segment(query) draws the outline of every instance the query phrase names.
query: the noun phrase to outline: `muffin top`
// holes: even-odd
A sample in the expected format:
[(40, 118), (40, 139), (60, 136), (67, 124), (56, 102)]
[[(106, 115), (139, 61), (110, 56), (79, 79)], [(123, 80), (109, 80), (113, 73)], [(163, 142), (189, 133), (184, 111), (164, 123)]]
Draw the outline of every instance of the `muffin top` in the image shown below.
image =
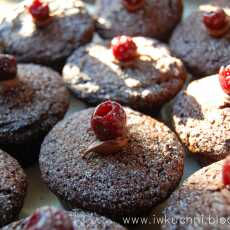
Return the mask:
[(94, 24), (92, 19), (87, 12), (82, 2), (78, 0), (70, 0), (66, 1), (60, 0), (46, 0), (49, 6), (51, 19), (50, 23), (40, 29), (35, 25), (34, 21), (25, 6), (29, 6), (32, 1), (24, 1), (18, 4), (16, 8), (8, 13), (2, 20), (0, 26), (0, 42), (3, 47), (5, 52), (10, 54), (14, 54), (19, 62), (30, 62), (42, 64), (55, 64), (69, 56), (72, 51), (78, 46), (87, 42), (91, 39), (94, 29)]
[(202, 158), (207, 159), (208, 163), (222, 159), (228, 155), (230, 150), (230, 128), (229, 130), (230, 115), (229, 96), (225, 94), (220, 85), (217, 74), (190, 83), (187, 89), (178, 95), (173, 106), (173, 119), (176, 131), (184, 144), (187, 146), (192, 153), (197, 154)]
[[(43, 220), (43, 224), (45, 220), (46, 222), (45, 226), (42, 226), (46, 229), (53, 230), (60, 229), (60, 227), (64, 230), (87, 230), (85, 229), (94, 230), (126, 230), (126, 228), (102, 216), (100, 216), (94, 213), (91, 213), (79, 210), (74, 210), (71, 212), (55, 209), (51, 207), (44, 207), (39, 209), (35, 212), (40, 213), (40, 216), (42, 216), (50, 218), (49, 220), (47, 219)], [(28, 218), (15, 222), (9, 225), (4, 227), (2, 230), (27, 230), (24, 228), (28, 225), (27, 224), (31, 217), (28, 217)], [(50, 222), (56, 217), (51, 215), (55, 215), (55, 214), (61, 218), (61, 222), (57, 220), (55, 221), (56, 223), (56, 228), (54, 228), (50, 229), (50, 225), (49, 227), (48, 224), (55, 224)], [(57, 226), (58, 222), (62, 226)], [(62, 228), (66, 226), (66, 229)], [(71, 224), (73, 228), (70, 227)], [(65, 223), (65, 226), (62, 225)]]
[(182, 60), (188, 68), (191, 73), (197, 78), (199, 78), (213, 74), (214, 74), (219, 70), (220, 66), (229, 64), (230, 54), (230, 29), (225, 33), (219, 37), (213, 37), (208, 31), (208, 30), (203, 22), (203, 14), (214, 10), (219, 7), (223, 7), (228, 18), (230, 15), (230, 1), (226, 0), (216, 0), (204, 5), (200, 6), (199, 10), (194, 12), (184, 20), (180, 23), (173, 33), (170, 42), (170, 47), (175, 55)]
[(155, 40), (142, 37), (136, 37), (132, 38), (136, 45), (139, 56), (131, 66), (123, 66), (116, 63), (110, 44), (101, 42), (94, 43), (78, 49), (69, 57), (63, 71), (64, 80), (69, 88), (79, 97), (92, 104), (96, 104), (108, 99), (114, 100), (139, 110), (151, 110), (162, 105), (176, 95), (183, 85), (186, 78), (186, 72), (182, 63), (179, 59), (173, 57), (170, 52), (167, 46)]
[(0, 150), (0, 227), (8, 223), (13, 221), (17, 216), (21, 210), (26, 193), (27, 186), (26, 177), (22, 169), (19, 165), (18, 162), (6, 153)]
[(3, 84), (7, 83), (0, 81), (0, 86), (4, 88), (0, 92), (0, 144), (19, 144), (37, 137), (51, 129), (53, 125), (59, 121), (64, 115), (68, 107), (69, 101), (69, 95), (58, 73), (48, 68), (32, 64), (19, 64), (17, 67), (17, 73), (16, 84), (5, 90)]
[[(134, 1), (120, 0), (115, 1), (105, 0), (98, 0), (97, 3), (97, 18), (98, 16), (96, 27), (100, 35), (104, 38), (112, 38), (119, 35), (140, 36), (152, 37), (163, 40), (167, 40), (174, 28), (179, 22), (181, 18), (183, 10), (183, 4), (182, 0), (143, 0)], [(142, 2), (141, 7), (134, 11), (130, 12), (125, 6), (128, 1), (132, 6), (132, 2), (136, 3)]]
[(112, 218), (118, 219), (124, 216), (141, 215), (149, 211), (158, 203), (166, 198), (177, 185), (183, 173), (183, 160), (184, 156), (183, 149), (177, 138), (166, 126), (152, 118), (129, 109), (125, 109), (127, 116), (127, 127), (128, 143), (126, 146), (112, 154), (110, 150), (100, 154), (93, 151), (91, 157), (83, 157), (84, 152), (97, 140), (93, 132), (90, 128), (90, 119), (93, 113), (93, 109), (92, 108), (76, 113), (58, 124), (48, 135), (42, 145), (40, 156), (40, 167), (43, 179), (48, 185), (51, 190), (62, 200), (68, 203), (73, 207), (79, 207), (88, 210), (94, 211)]
[[(224, 163), (224, 159), (201, 169), (195, 173), (186, 180), (181, 188), (180, 188), (170, 197), (168, 206), (164, 212), (169, 221), (168, 223), (163, 226), (163, 230), (169, 230), (180, 229), (182, 230), (189, 229), (193, 230), (198, 229), (218, 229), (223, 230), (229, 228), (230, 202), (230, 192), (228, 187), (224, 186), (222, 179), (222, 171)], [(182, 222), (186, 220), (188, 222)]]

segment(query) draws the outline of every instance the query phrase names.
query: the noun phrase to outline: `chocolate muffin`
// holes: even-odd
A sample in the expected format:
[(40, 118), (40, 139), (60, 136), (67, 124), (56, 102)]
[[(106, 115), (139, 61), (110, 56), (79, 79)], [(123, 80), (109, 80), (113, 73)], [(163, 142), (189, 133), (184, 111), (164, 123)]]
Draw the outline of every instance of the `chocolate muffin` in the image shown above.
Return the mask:
[(105, 0), (97, 0), (97, 7), (96, 12), (97, 18), (96, 28), (98, 32), (103, 38), (110, 39), (118, 35), (138, 36), (153, 37), (162, 40), (167, 40), (175, 26), (180, 22), (183, 11), (183, 0), (136, 0), (132, 1), (128, 0), (119, 0), (115, 1)]
[(70, 55), (75, 48), (90, 41), (94, 31), (94, 24), (93, 20), (87, 12), (82, 2), (78, 0), (70, 0), (66, 1), (60, 0), (47, 0), (46, 3), (42, 3), (42, 0), (34, 0), (30, 6), (31, 1), (24, 1), (18, 4), (14, 10), (4, 18), (0, 25), (0, 43), (3, 44), (5, 52), (16, 56), (19, 62), (24, 62), (35, 63), (53, 66), (56, 66), (64, 63), (65, 59)]
[[(115, 102), (108, 101), (98, 106), (95, 110), (92, 108), (78, 112), (56, 125), (44, 140), (40, 154), (40, 167), (43, 178), (51, 190), (68, 209), (80, 208), (98, 213), (116, 220), (121, 221), (122, 217), (133, 216), (138, 216), (146, 214), (155, 206), (166, 198), (175, 188), (179, 182), (183, 172), (183, 164), (184, 154), (183, 149), (175, 134), (170, 131), (166, 126), (152, 118), (127, 108), (124, 110)], [(123, 132), (126, 133), (127, 137), (114, 138)], [(127, 118), (127, 130), (124, 132), (124, 124)]]
[[(79, 210), (74, 210), (74, 212), (68, 212), (49, 207), (45, 207), (37, 210), (34, 214), (27, 218), (13, 223), (5, 227), (1, 230), (21, 230), (38, 229), (36, 228), (32, 228), (36, 226), (40, 226), (39, 229), (46, 230), (56, 230), (60, 229), (65, 230), (75, 230), (73, 229), (82, 230), (124, 230), (127, 229), (118, 224), (102, 216), (100, 216), (94, 213), (90, 213)], [(31, 224), (31, 219), (36, 216), (39, 216), (39, 218)], [(41, 226), (42, 222), (42, 229)]]
[(6, 153), (0, 150), (0, 227), (9, 223), (13, 221), (17, 216), (22, 208), (27, 188), (27, 184), (26, 177), (22, 169), (19, 165), (18, 162)]
[[(63, 77), (69, 89), (79, 98), (91, 104), (95, 105), (108, 99), (114, 100), (146, 113), (151, 113), (156, 111), (165, 103), (174, 97), (183, 86), (186, 78), (186, 72), (182, 63), (179, 59), (173, 57), (166, 45), (152, 39), (140, 37), (131, 38), (125, 36), (121, 36), (117, 46), (115, 45), (110, 46), (106, 43), (97, 42), (78, 49), (69, 57), (63, 71)], [(112, 53), (114, 47), (124, 49), (123, 57), (132, 50), (132, 46), (128, 52), (125, 46), (130, 44), (137, 47), (138, 56), (135, 60), (121, 61), (119, 62)], [(117, 55), (122, 57), (122, 52)], [(117, 39), (116, 37), (112, 42)]]
[(230, 192), (229, 187), (224, 185), (222, 181), (222, 169), (224, 165), (224, 160), (214, 163), (207, 167), (201, 169), (188, 178), (187, 182), (184, 182), (183, 186), (176, 191), (170, 198), (168, 206), (164, 212), (166, 219), (169, 220), (163, 227), (162, 229), (167, 230), (174, 230), (178, 229), (183, 230), (191, 230), (204, 229), (215, 230), (213, 229), (224, 230), (229, 229), (230, 223), (229, 214), (230, 216), (230, 200), (229, 202)]
[[(189, 70), (196, 78), (200, 78), (206, 76), (216, 73), (220, 66), (229, 64), (230, 54), (230, 40), (229, 19), (230, 1), (226, 0), (215, 0), (206, 5), (200, 6), (200, 8), (189, 16), (189, 17), (182, 21), (174, 31), (170, 41), (170, 47), (175, 55), (183, 61)], [(224, 12), (218, 8), (223, 6)]]
[(191, 153), (199, 159), (202, 164), (208, 164), (225, 158), (230, 152), (230, 130), (229, 126), (230, 118), (230, 109), (229, 96), (225, 94), (220, 85), (217, 74), (190, 83), (186, 90), (185, 90), (178, 95), (173, 106), (173, 120), (175, 129), (181, 140), (188, 148)]
[(0, 55), (0, 139), (0, 148), (13, 155), (18, 161), (24, 165), (30, 164), (36, 159), (39, 152), (41, 143), (44, 137), (57, 122), (63, 118), (69, 104), (69, 95), (58, 73), (48, 68), (33, 64), (20, 64), (16, 66), (16, 62), (14, 57), (7, 55)]

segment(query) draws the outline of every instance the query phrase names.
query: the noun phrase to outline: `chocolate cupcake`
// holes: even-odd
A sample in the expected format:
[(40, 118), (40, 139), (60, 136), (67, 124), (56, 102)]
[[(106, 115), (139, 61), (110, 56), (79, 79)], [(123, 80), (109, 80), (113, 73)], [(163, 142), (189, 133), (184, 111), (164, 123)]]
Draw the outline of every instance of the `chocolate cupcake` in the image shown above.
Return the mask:
[(26, 193), (27, 188), (27, 184), (26, 177), (22, 169), (19, 165), (18, 162), (6, 153), (0, 150), (0, 227), (1, 227), (13, 221), (18, 215), (23, 205), (24, 200)]
[(122, 217), (143, 215), (148, 213), (155, 206), (166, 198), (175, 188), (179, 182), (183, 172), (183, 162), (184, 154), (183, 149), (177, 138), (166, 126), (152, 118), (127, 108), (124, 110), (117, 102), (107, 101), (98, 106), (95, 110), (92, 108), (78, 112), (58, 124), (48, 135), (42, 145), (40, 156), (40, 167), (43, 179), (48, 185), (50, 189), (68, 209), (80, 208), (98, 213), (120, 221)]
[(213, 229), (224, 230), (229, 229), (230, 223), (230, 204), (229, 200), (230, 194), (229, 184), (230, 180), (230, 161), (229, 159), (225, 161), (223, 160), (212, 164), (207, 167), (201, 169), (188, 178), (188, 179), (170, 198), (168, 206), (164, 212), (167, 223), (163, 226), (162, 230), (174, 230), (178, 229), (183, 230), (191, 230), (204, 229), (215, 230)]
[(44, 207), (37, 210), (29, 217), (4, 227), (2, 230), (61, 230), (84, 230), (88, 229), (99, 230), (124, 230), (127, 229), (118, 224), (104, 217), (98, 215), (94, 213), (89, 213), (78, 210), (74, 210), (74, 212), (68, 212), (54, 208), (50, 207)]
[(98, 19), (97, 21), (96, 28), (98, 32), (103, 38), (110, 39), (114, 37), (119, 35), (138, 36), (153, 37), (162, 40), (167, 40), (175, 26), (180, 22), (183, 11), (183, 0), (160, 0), (162, 1), (154, 0), (118, 0), (114, 1), (106, 0), (97, 0), (97, 15)]
[(131, 37), (121, 36), (112, 40), (112, 45), (98, 42), (78, 49), (69, 57), (63, 71), (64, 80), (69, 88), (77, 97), (82, 99), (89, 103), (94, 105), (109, 99), (114, 100), (138, 110), (148, 113), (158, 110), (162, 105), (174, 97), (183, 86), (186, 76), (186, 72), (181, 61), (171, 56), (171, 54), (167, 46), (155, 40), (141, 37), (136, 37), (132, 39)]
[(187, 18), (175, 29), (170, 42), (170, 47), (175, 55), (184, 61), (189, 70), (197, 79), (208, 75), (215, 74), (221, 65), (228, 65), (230, 57), (230, 16), (229, 12), (230, 8), (230, 1), (226, 0), (215, 0), (208, 4), (200, 7), (197, 11), (193, 13)]
[(72, 52), (77, 47), (90, 41), (94, 31), (94, 22), (87, 12), (82, 2), (78, 0), (70, 0), (66, 1), (60, 0), (48, 0), (43, 3), (42, 0), (34, 0), (32, 1), (24, 1), (21, 3), (4, 18), (0, 25), (0, 43), (3, 44), (5, 52), (16, 56), (19, 62), (24, 62), (35, 63), (53, 66), (63, 64), (65, 60)]
[(31, 64), (22, 64), (16, 65), (16, 61), (13, 56), (5, 55), (0, 55), (0, 139), (0, 148), (11, 154), (24, 165), (33, 162), (36, 158), (39, 152), (41, 143), (44, 137), (57, 122), (62, 119), (69, 105), (69, 94), (65, 87), (59, 74), (51, 69), (37, 65)]
[[(173, 120), (175, 129), (181, 140), (188, 148), (192, 154), (200, 160), (202, 164), (208, 164), (225, 158), (230, 152), (230, 110), (230, 101), (228, 93), (230, 94), (230, 83), (228, 78), (230, 71), (230, 67), (221, 68), (219, 79), (217, 75), (210, 76), (190, 83), (186, 90), (185, 90), (178, 95), (173, 106)], [(219, 80), (223, 86), (222, 90)], [(229, 91), (227, 93), (227, 87)]]

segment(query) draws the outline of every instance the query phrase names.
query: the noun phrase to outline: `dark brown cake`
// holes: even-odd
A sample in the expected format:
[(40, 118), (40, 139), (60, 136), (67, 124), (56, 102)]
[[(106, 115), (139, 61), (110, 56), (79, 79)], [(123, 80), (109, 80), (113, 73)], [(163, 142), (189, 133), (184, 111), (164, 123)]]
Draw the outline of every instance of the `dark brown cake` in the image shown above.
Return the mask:
[(19, 165), (18, 162), (6, 153), (0, 150), (0, 227), (7, 224), (11, 222), (16, 218), (20, 211), (23, 205), (24, 200), (26, 193), (27, 186), (26, 177), (22, 169)]
[(98, 0), (97, 3), (97, 30), (100, 35), (104, 38), (110, 39), (118, 35), (140, 36), (153, 37), (159, 39), (164, 40), (168, 39), (171, 33), (174, 28), (179, 22), (181, 18), (183, 10), (183, 4), (182, 0), (145, 0), (144, 7), (134, 12), (130, 12), (126, 10), (122, 3), (122, 0), (110, 1), (112, 0)]
[(224, 158), (230, 154), (230, 105), (228, 101), (229, 96), (225, 95), (218, 81), (218, 75), (214, 75), (209, 77), (208, 77), (192, 82), (185, 91), (181, 92), (176, 99), (173, 108), (173, 118), (175, 129), (181, 140), (188, 148), (193, 155), (199, 158), (202, 164), (207, 164)]
[(226, 13), (230, 16), (229, 12), (230, 8), (230, 0), (216, 0), (205, 6), (200, 6), (199, 10), (193, 13), (187, 18), (181, 22), (175, 30), (172, 36), (170, 43), (170, 47), (175, 55), (179, 58), (183, 60), (189, 70), (195, 77), (200, 78), (208, 75), (215, 74), (219, 70), (220, 66), (229, 64), (230, 56), (230, 30), (220, 38), (215, 38), (210, 35), (207, 30), (203, 22), (203, 13), (208, 12), (212, 9), (211, 6), (215, 6), (224, 7)]
[(157, 110), (166, 102), (173, 98), (183, 86), (186, 76), (186, 72), (181, 61), (171, 56), (170, 52), (167, 46), (155, 40), (141, 37), (135, 37), (134, 40), (138, 47), (138, 52), (142, 55), (133, 66), (124, 68), (114, 63), (114, 58), (111, 49), (104, 44), (94, 43), (76, 50), (69, 58), (63, 70), (63, 74), (64, 80), (69, 88), (73, 91), (76, 96), (94, 105), (108, 99), (114, 100), (138, 110), (149, 113)]
[[(78, 230), (126, 230), (126, 228), (102, 216), (100, 216), (94, 213), (90, 213), (79, 210), (74, 210), (74, 212), (68, 212), (68, 214), (73, 222), (73, 226)], [(23, 230), (23, 228), (27, 219), (25, 219), (20, 221), (16, 222), (4, 227), (2, 230)]]
[(42, 145), (40, 156), (40, 167), (43, 179), (48, 185), (51, 191), (69, 208), (80, 208), (92, 211), (109, 217), (118, 220), (127, 216), (143, 215), (149, 212), (155, 206), (166, 198), (176, 187), (183, 173), (183, 162), (184, 154), (183, 149), (176, 136), (165, 126), (161, 123), (150, 117), (126, 108), (128, 121), (127, 126), (129, 143), (121, 151), (114, 154), (99, 154), (93, 153), (92, 157), (85, 159), (82, 155), (85, 150), (96, 140), (94, 133), (90, 130), (90, 119), (94, 109), (88, 109), (74, 114), (65, 120), (59, 123), (48, 135)]
[(69, 105), (69, 95), (58, 73), (48, 68), (37, 65), (29, 64), (18, 64), (18, 81), (16, 86), (5, 92), (0, 90), (0, 147), (9, 153), (10, 153), (23, 164), (30, 163), (35, 159), (39, 152), (41, 143), (44, 137), (57, 122), (62, 119)]
[(18, 61), (21, 62), (37, 63), (47, 65), (52, 65), (62, 64), (75, 48), (90, 41), (94, 31), (94, 23), (92, 18), (90, 17), (81, 1), (77, 0), (69, 0), (65, 1), (61, 0), (48, 0), (52, 18), (52, 22), (43, 28), (37, 28), (34, 23), (31, 16), (26, 10), (25, 5), (27, 6), (31, 1), (24, 1), (21, 3), (4, 18), (0, 25), (0, 43), (4, 45), (5, 52), (16, 56)]
[(170, 197), (169, 204), (164, 213), (169, 221), (163, 226), (163, 230), (195, 230), (199, 229), (208, 230), (225, 230), (229, 229), (230, 223), (229, 214), (230, 216), (230, 190), (223, 185), (222, 178), (222, 169), (224, 161), (219, 161), (207, 167), (203, 168), (189, 177), (189, 179)]

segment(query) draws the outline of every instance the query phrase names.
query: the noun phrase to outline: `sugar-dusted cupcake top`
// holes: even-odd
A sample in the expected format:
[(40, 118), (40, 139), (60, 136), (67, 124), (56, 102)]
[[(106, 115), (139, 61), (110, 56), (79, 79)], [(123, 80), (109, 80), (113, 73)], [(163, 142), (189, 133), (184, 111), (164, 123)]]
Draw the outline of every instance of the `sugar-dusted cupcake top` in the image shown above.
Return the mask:
[[(33, 64), (16, 64), (16, 60), (13, 56), (7, 55), (0, 55), (0, 117), (0, 146), (11, 153), (9, 146), (28, 143), (31, 139), (31, 143), (46, 134), (58, 121), (62, 119), (69, 105), (69, 95), (63, 83), (60, 75), (56, 72), (48, 68)], [(13, 150), (11, 154), (16, 154)]]
[(151, 37), (163, 40), (167, 40), (175, 26), (179, 23), (183, 12), (183, 0), (118, 0), (114, 1), (108, 0), (98, 0), (97, 3), (97, 15), (98, 17), (96, 27), (99, 34), (104, 38), (110, 39), (114, 37), (119, 35), (138, 36), (142, 36)]
[(165, 199), (178, 184), (183, 173), (184, 152), (182, 147), (175, 134), (171, 131), (163, 124), (150, 117), (126, 108), (123, 108), (115, 102), (107, 101), (100, 105), (94, 109), (92, 108), (75, 113), (55, 126), (45, 139), (42, 146), (39, 160), (42, 176), (52, 192), (68, 207), (74, 208), (79, 207), (88, 210), (95, 211), (103, 215), (116, 219), (120, 219), (125, 216), (138, 216), (150, 212), (154, 206)]
[(190, 176), (178, 190), (172, 194), (169, 200), (168, 206), (164, 212), (166, 219), (169, 220), (162, 228), (164, 230), (171, 230), (178, 229), (185, 230), (208, 229), (212, 230), (216, 229), (223, 230), (229, 229), (230, 201), (230, 193), (229, 184), (225, 184), (223, 177), (226, 177), (226, 174), (230, 174), (230, 169), (229, 160), (225, 160), (219, 161), (201, 169)]
[(49, 65), (58, 64), (71, 54), (73, 50), (79, 46), (89, 41), (93, 35), (94, 27), (93, 19), (88, 14), (82, 2), (78, 0), (70, 0), (66, 1), (60, 0), (30, 0), (26, 0), (18, 4), (16, 8), (8, 13), (3, 19), (0, 26), (0, 42), (6, 53), (14, 54), (19, 62), (31, 62)]
[(69, 57), (63, 71), (64, 80), (69, 88), (80, 98), (92, 104), (96, 104), (108, 99), (114, 100), (139, 110), (146, 112), (152, 111), (174, 97), (183, 86), (186, 78), (186, 72), (182, 63), (180, 60), (172, 56), (167, 46), (157, 40), (141, 37), (134, 37), (120, 36), (112, 40), (111, 44), (105, 43), (94, 43), (78, 49)]
[(209, 75), (214, 74), (218, 71), (220, 66), (229, 64), (230, 56), (230, 1), (226, 0), (214, 0), (205, 5), (201, 5), (198, 10), (194, 12), (179, 24), (177, 28), (174, 31), (170, 41), (170, 47), (175, 55), (183, 61), (190, 71), (197, 79)]
[(228, 71), (229, 67), (222, 67), (220, 71), (219, 75), (214, 75), (198, 80), (194, 81), (188, 85), (187, 89), (180, 93), (175, 100), (175, 104), (173, 106), (173, 118), (175, 129), (182, 141), (195, 156), (199, 157), (200, 161), (206, 164), (225, 158), (229, 154), (230, 148), (230, 97), (227, 93), (230, 87), (228, 83), (229, 73)]

